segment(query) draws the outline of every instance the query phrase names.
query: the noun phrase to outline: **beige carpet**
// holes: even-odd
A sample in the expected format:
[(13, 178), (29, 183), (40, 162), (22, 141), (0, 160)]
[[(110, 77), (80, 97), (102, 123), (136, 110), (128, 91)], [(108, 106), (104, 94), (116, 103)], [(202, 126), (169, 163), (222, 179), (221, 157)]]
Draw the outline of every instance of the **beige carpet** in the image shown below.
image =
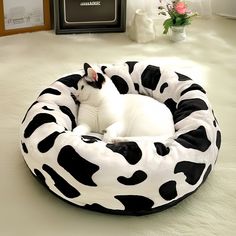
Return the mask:
[[(57, 236), (64, 235), (68, 236), (107, 235), (153, 236), (166, 235), (219, 235), (232, 236), (236, 233), (236, 139), (235, 134), (236, 98), (235, 94), (236, 88), (236, 21), (222, 18), (214, 18), (206, 20), (197, 19), (188, 29), (188, 38), (185, 42), (173, 43), (166, 37), (159, 35), (155, 41), (148, 44), (141, 45), (129, 40), (126, 34), (92, 34), (57, 36), (52, 32), (40, 32), (9, 36), (0, 38), (0, 142), (1, 146), (0, 179), (0, 234), (5, 236), (12, 235)], [(197, 192), (176, 206), (163, 212), (151, 215), (139, 217), (129, 217), (108, 215), (89, 211), (72, 206), (59, 199), (49, 192), (34, 179), (25, 164), (19, 149), (19, 125), (26, 111), (39, 93), (52, 82), (63, 75), (72, 73), (81, 68), (83, 62), (100, 63), (112, 63), (130, 60), (155, 60), (173, 67), (177, 67), (185, 73), (191, 76), (206, 89), (222, 129), (223, 140), (219, 158), (214, 170), (205, 183)], [(157, 33), (161, 32), (161, 25), (157, 25)]]

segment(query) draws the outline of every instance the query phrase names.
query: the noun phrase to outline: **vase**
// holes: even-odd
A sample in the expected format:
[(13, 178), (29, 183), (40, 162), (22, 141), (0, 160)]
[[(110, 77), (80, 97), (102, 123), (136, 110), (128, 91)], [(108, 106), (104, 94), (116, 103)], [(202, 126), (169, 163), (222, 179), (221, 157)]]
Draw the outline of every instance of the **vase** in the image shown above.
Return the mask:
[(146, 11), (139, 9), (135, 12), (135, 15), (131, 25), (129, 29), (129, 33), (128, 34), (130, 39), (139, 43), (146, 43), (155, 39), (155, 33), (154, 24), (153, 20), (149, 17)]
[(181, 41), (186, 39), (186, 35), (185, 26), (172, 26), (171, 29), (171, 40), (175, 42)]

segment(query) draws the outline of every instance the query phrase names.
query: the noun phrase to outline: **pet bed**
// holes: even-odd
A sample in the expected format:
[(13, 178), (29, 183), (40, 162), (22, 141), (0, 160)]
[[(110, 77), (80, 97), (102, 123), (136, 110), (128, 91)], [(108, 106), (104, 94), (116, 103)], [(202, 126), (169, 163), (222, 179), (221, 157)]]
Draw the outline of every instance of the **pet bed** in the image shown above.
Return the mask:
[(102, 72), (112, 79), (120, 93), (137, 93), (149, 96), (165, 104), (172, 112), (176, 131), (173, 137), (164, 142), (144, 140), (115, 143), (106, 143), (94, 135), (78, 136), (71, 131), (77, 126), (77, 114), (79, 105), (74, 95), (78, 87), (78, 82), (84, 74), (83, 70), (71, 75), (61, 78), (42, 91), (34, 103), (28, 109), (21, 125), (21, 149), (25, 160), (32, 173), (51, 191), (65, 200), (82, 207), (93, 210), (110, 213), (133, 215), (141, 215), (164, 210), (176, 204), (194, 192), (203, 184), (216, 162), (221, 142), (221, 133), (211, 105), (203, 88), (185, 75), (153, 64), (148, 64), (141, 62), (127, 62), (122, 64), (112, 65), (99, 65)]

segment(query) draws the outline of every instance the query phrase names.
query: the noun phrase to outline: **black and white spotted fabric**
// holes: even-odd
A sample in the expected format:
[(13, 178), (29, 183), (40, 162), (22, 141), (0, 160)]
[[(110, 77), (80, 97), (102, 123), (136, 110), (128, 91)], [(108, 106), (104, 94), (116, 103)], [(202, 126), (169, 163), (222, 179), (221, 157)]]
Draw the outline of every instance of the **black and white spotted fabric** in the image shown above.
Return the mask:
[(218, 124), (206, 94), (203, 88), (185, 75), (154, 65), (150, 65), (140, 62), (128, 62), (118, 65), (99, 65), (101, 71), (110, 77), (121, 93), (138, 93), (150, 96), (166, 104), (173, 114), (176, 132), (174, 136), (165, 143), (147, 141), (131, 142), (108, 144), (93, 136), (87, 135), (81, 138), (73, 133), (72, 129), (76, 127), (77, 121), (78, 104), (73, 93), (78, 89), (77, 85), (84, 71), (64, 77), (56, 81), (42, 92), (26, 113), (21, 126), (21, 149), (25, 160), (32, 173), (55, 194), (68, 201), (79, 206), (98, 211), (121, 214), (140, 215), (160, 211), (176, 204), (199, 188), (211, 171), (216, 161), (221, 143), (221, 135)]

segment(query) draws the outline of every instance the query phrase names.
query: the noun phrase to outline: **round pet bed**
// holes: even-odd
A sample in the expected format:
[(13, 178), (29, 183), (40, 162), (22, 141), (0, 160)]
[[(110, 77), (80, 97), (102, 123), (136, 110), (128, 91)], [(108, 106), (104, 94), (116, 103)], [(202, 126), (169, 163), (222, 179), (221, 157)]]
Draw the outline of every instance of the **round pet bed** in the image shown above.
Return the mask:
[(79, 106), (74, 95), (77, 89), (78, 82), (84, 74), (83, 70), (71, 75), (62, 78), (56, 81), (42, 92), (28, 110), (21, 125), (21, 149), (25, 160), (32, 173), (50, 190), (65, 200), (82, 207), (93, 210), (111, 213), (134, 215), (141, 215), (164, 210), (176, 204), (197, 190), (206, 179), (216, 162), (221, 142), (221, 135), (218, 124), (204, 89), (188, 77), (182, 74), (151, 64), (140, 62), (128, 62), (117, 65), (99, 65), (100, 70), (112, 79), (120, 93), (138, 93), (149, 96), (167, 105), (173, 115), (176, 133), (164, 143), (158, 141), (154, 142), (149, 140), (131, 141), (111, 144), (104, 142), (94, 135), (78, 136), (71, 131), (77, 126), (77, 114)]

